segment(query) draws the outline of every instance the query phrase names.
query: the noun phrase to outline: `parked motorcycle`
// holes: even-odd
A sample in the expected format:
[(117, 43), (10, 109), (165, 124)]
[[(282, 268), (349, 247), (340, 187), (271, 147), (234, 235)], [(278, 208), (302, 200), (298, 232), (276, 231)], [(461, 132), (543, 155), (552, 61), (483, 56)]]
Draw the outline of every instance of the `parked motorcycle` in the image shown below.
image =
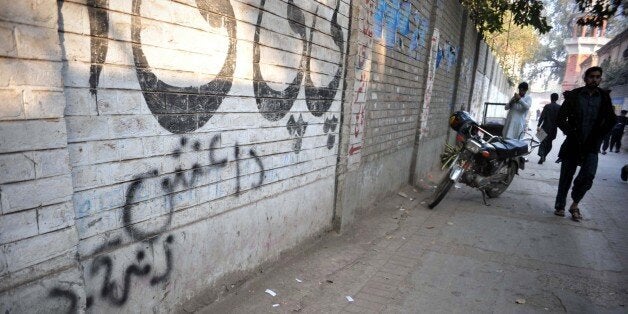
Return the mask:
[(500, 136), (491, 134), (480, 126), (465, 111), (458, 111), (451, 115), (449, 122), (450, 127), (457, 132), (456, 140), (457, 148), (451, 155), (447, 164), (448, 172), (437, 186), (432, 197), (427, 204), (430, 209), (437, 206), (455, 183), (460, 182), (472, 187), (479, 189), (482, 193), (484, 203), (486, 204), (486, 196), (493, 198), (497, 197), (508, 188), (519, 169), (523, 170), (525, 165), (525, 157), (529, 152), (529, 143), (521, 140), (505, 139)]

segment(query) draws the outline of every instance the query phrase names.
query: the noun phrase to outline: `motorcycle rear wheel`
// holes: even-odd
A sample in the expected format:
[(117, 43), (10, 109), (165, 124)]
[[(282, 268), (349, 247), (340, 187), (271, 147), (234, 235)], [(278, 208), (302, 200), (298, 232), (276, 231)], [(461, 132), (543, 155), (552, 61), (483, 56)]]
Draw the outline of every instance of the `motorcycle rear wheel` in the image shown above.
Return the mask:
[(485, 191), (489, 198), (497, 198), (508, 188), (517, 172), (517, 163), (511, 162), (508, 166), (507, 172), (507, 176), (504, 181), (496, 183), (492, 183)]
[(454, 180), (450, 179), (450, 174), (452, 170), (450, 169), (445, 176), (440, 182), (436, 188), (430, 202), (428, 204), (428, 208), (432, 209), (439, 204), (450, 189), (454, 184)]

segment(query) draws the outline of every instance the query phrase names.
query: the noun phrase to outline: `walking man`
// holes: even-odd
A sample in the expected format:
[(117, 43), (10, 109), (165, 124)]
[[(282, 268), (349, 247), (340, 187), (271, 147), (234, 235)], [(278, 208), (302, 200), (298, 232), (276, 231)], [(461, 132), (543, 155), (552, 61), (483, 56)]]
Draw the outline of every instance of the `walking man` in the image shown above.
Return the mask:
[(550, 97), (551, 103), (544, 106), (538, 122), (537, 130), (542, 128), (547, 135), (540, 144), (538, 151), (538, 154), (540, 157), (538, 164), (542, 164), (545, 160), (552, 147), (552, 141), (556, 138), (557, 132), (557, 125), (556, 123), (560, 106), (556, 102), (559, 97), (557, 93), (552, 93)]
[(567, 195), (572, 184), (572, 180), (578, 166), (581, 167), (573, 183), (573, 188), (571, 194), (572, 201), (569, 211), (574, 221), (580, 221), (582, 217), (578, 205), (587, 191), (591, 188), (597, 169), (599, 149), (603, 138), (612, 128), (615, 124), (616, 117), (613, 108), (609, 92), (599, 88), (603, 71), (601, 67), (591, 67), (585, 71), (584, 78), (585, 86), (564, 93), (565, 99), (559, 111), (557, 125), (567, 136), (560, 149), (559, 156), (562, 161), (558, 190), (555, 202), (555, 215), (564, 216)]
[(513, 96), (505, 107), (508, 112), (504, 127), (502, 133), (503, 137), (513, 139), (519, 139), (520, 137), (526, 129), (526, 118), (532, 102), (531, 97), (526, 94), (529, 87), (527, 82), (521, 82), (518, 87), (518, 92)]
[(539, 120), (542, 113), (540, 109), (537, 109), (536, 112), (536, 118), (537, 122)]
[(620, 153), (621, 143), (625, 127), (627, 123), (627, 119), (626, 115), (628, 111), (624, 110), (621, 110), (620, 114), (617, 118), (616, 124), (613, 128), (611, 132), (610, 145), (610, 152), (615, 148), (615, 153)]
[(621, 110), (620, 114), (617, 118), (616, 124), (610, 132), (604, 137), (602, 147), (602, 154), (605, 155), (607, 150), (610, 145), (610, 152), (612, 152), (614, 147), (616, 147), (615, 153), (619, 153), (621, 147), (621, 143), (623, 135), (627, 120), (626, 114), (628, 111), (624, 110)]

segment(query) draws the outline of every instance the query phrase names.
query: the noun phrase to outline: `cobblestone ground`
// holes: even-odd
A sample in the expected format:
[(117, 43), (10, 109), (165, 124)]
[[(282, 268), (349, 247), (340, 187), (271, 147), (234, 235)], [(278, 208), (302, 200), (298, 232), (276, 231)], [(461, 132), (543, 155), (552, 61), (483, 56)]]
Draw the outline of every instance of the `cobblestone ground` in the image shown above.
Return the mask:
[[(579, 223), (553, 215), (553, 205), (559, 174), (559, 164), (554, 163), (556, 151), (561, 141), (557, 140), (553, 151), (544, 165), (538, 165), (535, 153), (529, 156), (530, 161), (501, 198), (489, 200), (490, 206), (484, 206), (480, 192), (464, 186), (454, 188), (435, 210), (428, 210), (423, 203), (429, 192), (418, 192), (408, 186), (401, 192), (408, 197), (395, 195), (381, 201), (352, 228), (341, 235), (330, 233), (306, 249), (281, 259), (275, 266), (232, 290), (225, 298), (202, 309), (201, 313), (319, 312), (330, 313), (457, 313), (480, 312), (514, 313), (541, 312), (628, 313), (628, 183), (619, 180), (620, 167), (628, 162), (628, 152), (600, 155), (598, 173), (592, 189), (581, 203), (581, 210), (585, 219)], [(277, 293), (274, 297), (264, 292), (268, 288)]]

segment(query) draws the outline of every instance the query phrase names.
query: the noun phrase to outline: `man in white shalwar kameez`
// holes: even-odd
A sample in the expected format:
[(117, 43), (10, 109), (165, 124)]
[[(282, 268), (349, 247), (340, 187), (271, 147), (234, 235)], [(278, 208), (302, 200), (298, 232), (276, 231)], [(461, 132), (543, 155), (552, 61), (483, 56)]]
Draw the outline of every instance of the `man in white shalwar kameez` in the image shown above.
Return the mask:
[(513, 139), (520, 139), (526, 129), (526, 123), (528, 111), (532, 103), (531, 97), (527, 95), (528, 85), (526, 82), (521, 82), (518, 87), (519, 92), (514, 94), (505, 108), (508, 112), (503, 131), (502, 133), (503, 137)]

